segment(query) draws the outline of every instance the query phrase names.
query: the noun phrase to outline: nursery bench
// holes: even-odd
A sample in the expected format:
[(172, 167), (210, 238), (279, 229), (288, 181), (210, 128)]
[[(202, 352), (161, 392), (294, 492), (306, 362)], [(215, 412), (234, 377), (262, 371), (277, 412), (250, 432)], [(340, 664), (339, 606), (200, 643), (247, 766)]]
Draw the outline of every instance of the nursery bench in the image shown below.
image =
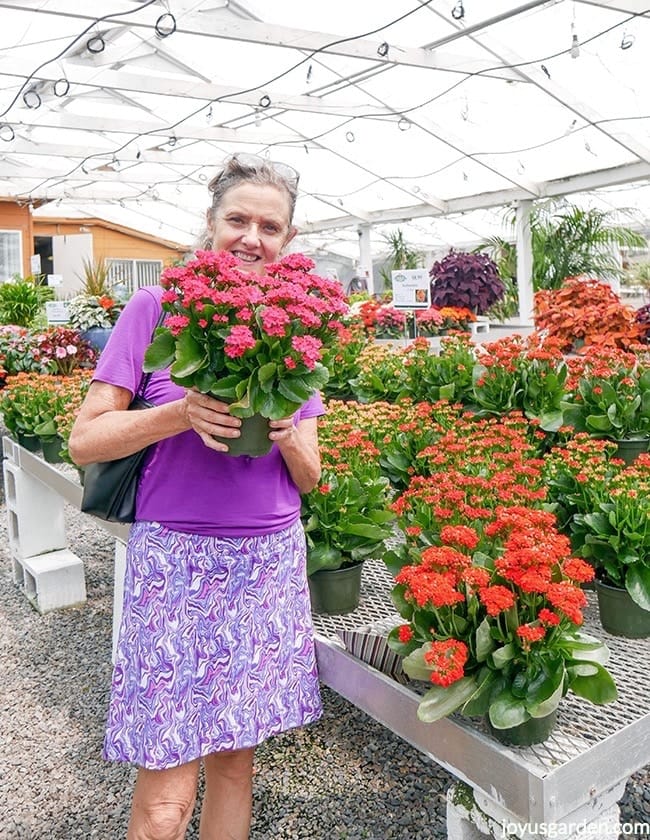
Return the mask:
[[(365, 561), (360, 606), (354, 613), (342, 616), (314, 615), (320, 680), (450, 772), (456, 779), (447, 796), (447, 828), (449, 840), (477, 840), (482, 836), (531, 838), (580, 836), (613, 840), (632, 826), (620, 826), (619, 802), (629, 776), (650, 763), (650, 699), (641, 662), (650, 665), (650, 640), (630, 640), (610, 636), (601, 629), (592, 592), (586, 614), (585, 629), (607, 642), (612, 654), (607, 668), (616, 680), (620, 697), (616, 703), (599, 707), (568, 694), (560, 704), (558, 727), (545, 743), (525, 748), (506, 747), (489, 736), (482, 724), (456, 715), (428, 725), (419, 721), (416, 712), (420, 697), (415, 691), (347, 652), (339, 637), (352, 637), (362, 629), (373, 634), (373, 626), (383, 626), (393, 617), (399, 623), (389, 597), (391, 579), (381, 561)], [(376, 642), (367, 646), (374, 658), (387, 656)]]
[[(526, 748), (509, 748), (498, 743), (477, 723), (456, 715), (429, 725), (419, 721), (416, 712), (420, 697), (412, 688), (347, 652), (341, 640), (369, 631), (374, 637), (369, 645), (375, 661), (392, 657), (376, 628), (397, 619), (390, 598), (391, 578), (381, 561), (365, 561), (360, 606), (354, 613), (342, 616), (314, 615), (319, 672), (322, 682), (422, 752), (456, 778), (447, 796), (447, 827), (449, 840), (475, 840), (488, 834), (495, 838), (516, 837), (529, 840), (546, 837), (588, 836), (600, 840), (616, 840), (626, 826), (620, 827), (618, 805), (629, 776), (650, 763), (650, 694), (642, 681), (650, 661), (650, 640), (628, 640), (610, 636), (599, 627), (595, 602), (591, 599), (586, 614), (586, 629), (607, 642), (612, 654), (608, 669), (617, 681), (620, 697), (616, 703), (599, 707), (569, 695), (561, 703), (558, 727), (544, 744)], [(41, 611), (84, 601), (83, 562), (67, 549), (63, 512), (64, 501), (79, 509), (82, 488), (58, 468), (3, 437), (4, 471), (10, 541), (16, 582)], [(121, 603), (121, 586), (128, 526), (94, 520), (115, 538), (115, 580), (113, 638), (115, 643)], [(650, 830), (634, 833), (650, 837)]]

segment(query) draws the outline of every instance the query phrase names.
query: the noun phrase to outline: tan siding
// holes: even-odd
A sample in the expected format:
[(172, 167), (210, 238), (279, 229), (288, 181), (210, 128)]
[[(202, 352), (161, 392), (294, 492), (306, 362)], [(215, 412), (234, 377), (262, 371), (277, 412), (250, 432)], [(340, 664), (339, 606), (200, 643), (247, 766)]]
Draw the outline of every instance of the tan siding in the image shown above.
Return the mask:
[(30, 258), (33, 246), (32, 219), (28, 206), (20, 206), (13, 202), (0, 201), (0, 229), (5, 230), (18, 230), (22, 232), (23, 275), (27, 277), (30, 273)]

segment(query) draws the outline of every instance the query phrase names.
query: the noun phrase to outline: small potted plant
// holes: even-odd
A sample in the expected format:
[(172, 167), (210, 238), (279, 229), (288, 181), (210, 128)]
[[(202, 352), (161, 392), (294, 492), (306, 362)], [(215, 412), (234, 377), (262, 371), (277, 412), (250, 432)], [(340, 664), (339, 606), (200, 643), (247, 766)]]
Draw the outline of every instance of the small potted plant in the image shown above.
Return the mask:
[(403, 311), (399, 310), (388, 304), (377, 307), (375, 311), (375, 340), (380, 341), (389, 341), (404, 340), (406, 336), (407, 316)]
[(469, 253), (452, 250), (442, 260), (434, 262), (429, 273), (432, 281), (431, 288), (431, 301), (433, 306), (440, 308), (450, 306), (467, 308), (476, 315), (484, 316), (493, 304), (500, 300), (505, 293), (505, 286), (499, 275), (497, 265), (486, 253)]
[(569, 392), (561, 403), (564, 424), (572, 426), (576, 432), (585, 432), (617, 442), (617, 454), (625, 460), (632, 460), (650, 447), (650, 364), (638, 355), (613, 348), (593, 347), (586, 353), (579, 366), (581, 370), (573, 379)]
[[(310, 273), (315, 263), (301, 254), (291, 254), (268, 266), (266, 275), (249, 274), (239, 269), (236, 259), (230, 252), (199, 251), (186, 265), (165, 269), (161, 280), (164, 290), (161, 307), (168, 314), (164, 324), (155, 331), (154, 338), (145, 354), (144, 370), (148, 372), (169, 367), (172, 380), (183, 387), (193, 387), (230, 403), (230, 412), (246, 421), (237, 440), (227, 439), (230, 454), (265, 455), (273, 445), (268, 436), (268, 420), (288, 417), (326, 383), (329, 373), (321, 359), (327, 348), (337, 342), (337, 332), (334, 325), (348, 310), (340, 282)], [(248, 431), (252, 424), (258, 432), (248, 449)]]
[(595, 584), (602, 626), (611, 634), (635, 638), (650, 637), (650, 454), (640, 455), (631, 465), (613, 457), (614, 445), (608, 441), (592, 438), (585, 433), (578, 433), (563, 446), (554, 448), (545, 460), (544, 466), (550, 501), (559, 512), (564, 523), (563, 530), (570, 535), (574, 552), (589, 562), (596, 570)]
[(333, 418), (325, 418), (322, 429), (320, 447), (323, 470), (318, 486), (303, 496), (301, 517), (307, 540), (307, 569), (314, 612), (337, 614), (350, 612), (358, 606), (362, 566), (366, 559), (379, 556), (384, 551), (384, 541), (393, 534), (392, 525), (396, 515), (389, 510), (390, 492), (389, 480), (382, 475), (378, 459), (379, 451), (365, 431), (351, 428), (349, 422), (337, 422), (335, 411)]

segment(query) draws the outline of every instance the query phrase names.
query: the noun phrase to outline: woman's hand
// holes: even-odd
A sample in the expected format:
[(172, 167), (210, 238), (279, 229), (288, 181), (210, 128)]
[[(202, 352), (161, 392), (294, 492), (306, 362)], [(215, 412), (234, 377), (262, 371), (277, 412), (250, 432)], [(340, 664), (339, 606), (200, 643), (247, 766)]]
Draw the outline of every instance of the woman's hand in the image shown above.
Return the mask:
[(185, 397), (185, 413), (188, 421), (195, 432), (199, 435), (206, 446), (220, 452), (228, 452), (227, 444), (214, 439), (214, 434), (227, 439), (239, 437), (240, 432), (241, 420), (229, 413), (228, 404), (195, 390), (187, 390)]

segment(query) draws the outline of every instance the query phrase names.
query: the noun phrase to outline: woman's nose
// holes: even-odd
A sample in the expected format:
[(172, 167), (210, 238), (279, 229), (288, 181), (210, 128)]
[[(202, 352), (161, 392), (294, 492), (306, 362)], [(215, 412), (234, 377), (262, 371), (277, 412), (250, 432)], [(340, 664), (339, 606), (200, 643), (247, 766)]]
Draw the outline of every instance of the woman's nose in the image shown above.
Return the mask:
[(245, 231), (243, 236), (243, 240), (248, 243), (259, 243), (260, 239), (259, 230), (257, 223), (251, 222)]

